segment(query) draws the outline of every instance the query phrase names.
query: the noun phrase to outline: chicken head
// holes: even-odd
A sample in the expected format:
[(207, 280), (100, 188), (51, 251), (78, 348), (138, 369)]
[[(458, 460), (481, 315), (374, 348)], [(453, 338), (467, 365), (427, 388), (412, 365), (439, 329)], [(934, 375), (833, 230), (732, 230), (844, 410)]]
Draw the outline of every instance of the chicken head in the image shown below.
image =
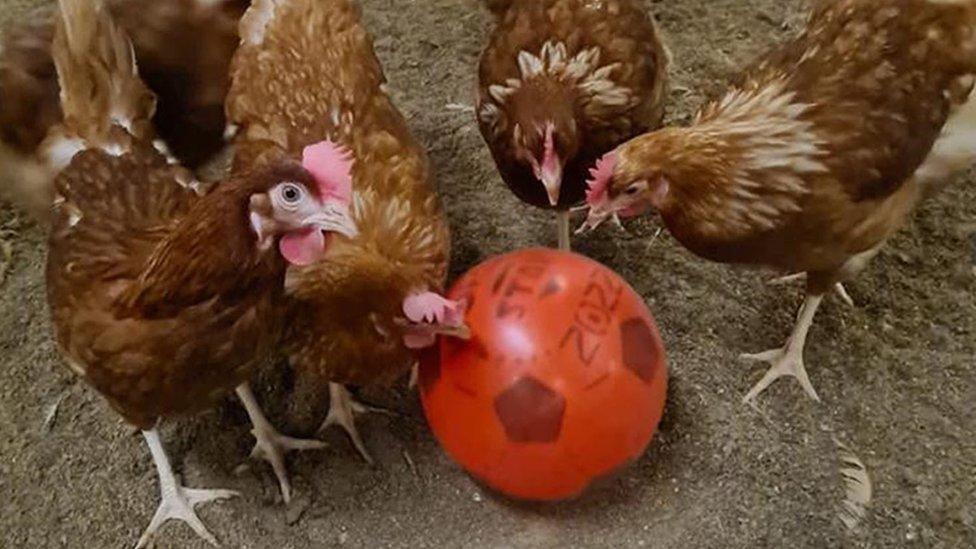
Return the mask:
[(279, 249), (283, 257), (292, 265), (308, 265), (320, 259), (326, 251), (329, 233), (338, 233), (351, 239), (358, 233), (350, 211), (351, 195), (351, 162), (343, 149), (329, 141), (306, 147), (301, 168), (295, 166), (278, 174), (267, 192), (251, 195), (250, 216), (252, 228), (256, 234), (259, 248), (268, 249), (276, 237), (280, 236)]

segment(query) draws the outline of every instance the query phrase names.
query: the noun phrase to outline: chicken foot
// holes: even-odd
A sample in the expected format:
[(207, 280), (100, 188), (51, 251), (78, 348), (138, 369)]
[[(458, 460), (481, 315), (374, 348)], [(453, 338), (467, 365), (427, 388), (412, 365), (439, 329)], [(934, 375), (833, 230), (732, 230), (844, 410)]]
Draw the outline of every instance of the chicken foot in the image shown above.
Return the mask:
[(149, 525), (140, 538), (137, 544), (137, 549), (147, 546), (161, 526), (170, 519), (180, 520), (186, 523), (202, 538), (214, 546), (219, 545), (215, 537), (211, 534), (195, 512), (195, 508), (198, 504), (241, 496), (237, 491), (218, 489), (192, 489), (183, 487), (176, 479), (156, 428), (142, 432), (155, 464), (160, 484), (161, 501)]
[[(804, 272), (794, 274), (776, 278), (769, 281), (768, 284), (773, 286), (777, 286), (791, 284), (795, 282), (804, 282), (807, 278), (807, 274)], [(844, 303), (853, 308), (856, 306), (854, 301), (847, 291), (843, 284), (838, 282), (834, 286), (834, 290)]]
[(571, 250), (570, 234), (570, 214), (569, 210), (557, 210), (557, 234), (558, 250), (569, 251)]
[(742, 354), (739, 359), (757, 362), (767, 362), (772, 365), (765, 375), (747, 394), (743, 399), (744, 404), (752, 401), (767, 388), (774, 381), (780, 377), (787, 376), (795, 377), (808, 395), (816, 401), (821, 401), (807, 375), (803, 360), (803, 353), (807, 336), (815, 315), (823, 299), (823, 294), (807, 296), (800, 310), (792, 333), (783, 348), (777, 349), (755, 354)]
[(380, 413), (392, 415), (390, 411), (380, 408), (368, 406), (356, 400), (348, 390), (342, 384), (329, 382), (330, 399), (329, 412), (319, 431), (320, 433), (333, 425), (341, 427), (349, 436), (354, 446), (366, 462), (370, 465), (374, 465), (374, 460), (366, 448), (360, 436), (355, 423), (355, 414), (374, 413)]
[(264, 460), (271, 465), (279, 483), (284, 503), (289, 503), (291, 498), (291, 486), (284, 460), (284, 456), (287, 452), (295, 450), (311, 450), (324, 448), (326, 444), (322, 441), (311, 439), (301, 439), (289, 437), (278, 432), (265, 416), (258, 403), (248, 383), (244, 383), (237, 388), (236, 392), (247, 412), (253, 427), (251, 431), (256, 441), (251, 453), (252, 458)]

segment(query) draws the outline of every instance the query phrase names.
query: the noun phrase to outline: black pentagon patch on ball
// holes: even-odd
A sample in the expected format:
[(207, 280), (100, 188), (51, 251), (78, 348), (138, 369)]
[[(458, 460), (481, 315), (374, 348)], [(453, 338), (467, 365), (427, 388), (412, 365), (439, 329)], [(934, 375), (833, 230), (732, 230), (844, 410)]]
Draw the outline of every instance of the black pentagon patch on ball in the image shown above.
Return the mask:
[(646, 383), (650, 383), (654, 378), (658, 355), (654, 337), (650, 328), (642, 318), (632, 318), (622, 323), (620, 328), (621, 344), (624, 365)]
[(557, 278), (551, 278), (546, 284), (543, 288), (539, 296), (539, 300), (555, 294), (562, 290), (562, 286)]
[(517, 443), (546, 443), (553, 442), (559, 438), (566, 405), (564, 397), (533, 377), (525, 376), (518, 380), (494, 399), (495, 411), (504, 428), (508, 439)]

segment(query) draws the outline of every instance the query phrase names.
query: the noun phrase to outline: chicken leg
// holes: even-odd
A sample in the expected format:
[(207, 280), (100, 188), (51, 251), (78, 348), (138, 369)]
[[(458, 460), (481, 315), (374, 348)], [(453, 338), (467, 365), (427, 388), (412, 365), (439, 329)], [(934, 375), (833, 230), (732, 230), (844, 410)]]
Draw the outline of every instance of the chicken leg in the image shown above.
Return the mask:
[[(768, 284), (774, 286), (784, 285), (807, 280), (807, 273), (803, 272), (776, 278), (769, 281)], [(838, 282), (833, 287), (836, 294), (841, 298), (844, 303), (853, 308), (856, 306), (854, 301), (842, 283)]]
[(161, 501), (149, 525), (137, 543), (137, 549), (146, 547), (163, 524), (171, 519), (184, 521), (202, 538), (214, 546), (218, 545), (216, 538), (211, 534), (195, 512), (195, 508), (198, 504), (240, 496), (238, 492), (230, 490), (214, 489), (192, 489), (181, 486), (175, 477), (156, 428), (142, 432), (155, 464), (160, 483)]
[(283, 500), (286, 504), (290, 502), (291, 494), (291, 486), (284, 460), (284, 455), (288, 452), (294, 450), (311, 450), (324, 448), (326, 444), (322, 441), (301, 439), (285, 436), (276, 430), (267, 419), (260, 407), (248, 383), (244, 383), (237, 388), (236, 392), (247, 412), (253, 427), (251, 432), (257, 441), (251, 453), (251, 457), (267, 461), (272, 467), (279, 482)]
[(368, 464), (373, 465), (374, 461), (364, 444), (355, 425), (355, 415), (373, 412), (393, 415), (389, 411), (381, 408), (371, 407), (361, 403), (354, 399), (350, 392), (341, 384), (329, 382), (330, 398), (330, 407), (327, 417), (319, 429), (320, 433), (334, 424), (346, 431), (358, 452)]
[(556, 214), (557, 218), (557, 234), (558, 250), (571, 251), (570, 234), (570, 214), (569, 210), (557, 210)]
[(808, 395), (816, 401), (821, 401), (807, 375), (803, 360), (803, 354), (806, 338), (816, 313), (823, 299), (823, 294), (808, 294), (805, 301), (800, 310), (792, 333), (783, 348), (777, 349), (755, 354), (747, 354), (741, 355), (740, 359), (761, 362), (767, 362), (772, 365), (765, 375), (747, 394), (743, 399), (744, 404), (752, 401), (774, 381), (783, 376), (791, 376), (795, 377)]

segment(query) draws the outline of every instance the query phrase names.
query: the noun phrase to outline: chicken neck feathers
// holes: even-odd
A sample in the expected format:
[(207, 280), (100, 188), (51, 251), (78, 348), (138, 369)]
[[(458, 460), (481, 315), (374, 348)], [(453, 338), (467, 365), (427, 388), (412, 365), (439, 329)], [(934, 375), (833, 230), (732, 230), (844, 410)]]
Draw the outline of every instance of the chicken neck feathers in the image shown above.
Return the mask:
[(236, 167), (259, 165), (279, 156), (297, 156), (305, 145), (329, 138), (351, 151), (353, 184), (352, 214), (360, 233), (353, 239), (337, 238), (332, 241), (326, 261), (288, 270), (286, 281), (290, 322), (285, 347), (298, 373), (313, 373), (316, 380), (367, 383), (403, 373), (415, 359), (400, 340), (392, 317), (402, 314), (402, 300), (413, 291), (442, 289), (449, 259), (449, 234), (442, 209), (433, 189), (426, 154), (409, 132), (407, 124), (385, 93), (385, 79), (366, 30), (361, 26), (358, 6), (347, 0), (256, 0), (240, 22), (242, 46), (234, 60), (227, 110), (231, 122), (238, 126)]

